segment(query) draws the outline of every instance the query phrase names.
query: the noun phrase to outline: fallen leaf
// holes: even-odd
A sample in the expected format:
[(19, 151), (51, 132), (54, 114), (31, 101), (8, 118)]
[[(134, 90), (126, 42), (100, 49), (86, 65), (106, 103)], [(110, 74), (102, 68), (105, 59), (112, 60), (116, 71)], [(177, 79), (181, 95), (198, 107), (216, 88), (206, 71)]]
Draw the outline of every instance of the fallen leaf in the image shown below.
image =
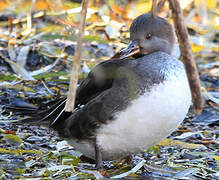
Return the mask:
[(177, 140), (167, 139), (165, 139), (158, 144), (158, 145), (163, 146), (171, 146), (184, 148), (193, 149), (206, 149), (206, 147), (204, 145), (200, 144), (196, 144), (188, 143)]

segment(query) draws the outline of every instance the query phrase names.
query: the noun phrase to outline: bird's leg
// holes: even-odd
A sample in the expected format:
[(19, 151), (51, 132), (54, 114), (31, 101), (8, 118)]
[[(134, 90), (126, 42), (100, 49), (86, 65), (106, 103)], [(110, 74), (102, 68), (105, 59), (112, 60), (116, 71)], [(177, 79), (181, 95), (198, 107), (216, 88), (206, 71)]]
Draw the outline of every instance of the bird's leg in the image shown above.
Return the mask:
[(96, 138), (95, 140), (95, 154), (96, 168), (99, 170), (103, 169), (103, 165), (102, 154), (100, 149), (96, 141)]

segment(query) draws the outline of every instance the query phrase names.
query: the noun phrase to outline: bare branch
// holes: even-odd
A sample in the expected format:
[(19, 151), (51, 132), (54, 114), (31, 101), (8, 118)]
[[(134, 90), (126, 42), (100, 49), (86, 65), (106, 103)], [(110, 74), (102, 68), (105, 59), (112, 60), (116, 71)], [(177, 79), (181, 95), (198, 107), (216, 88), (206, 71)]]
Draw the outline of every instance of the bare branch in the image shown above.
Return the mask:
[(157, 5), (157, 13), (161, 12), (162, 9), (165, 4), (166, 0), (160, 0), (158, 4)]
[(192, 95), (193, 98), (194, 108), (197, 114), (201, 114), (203, 107), (203, 100), (201, 94), (201, 89), (199, 76), (198, 72), (192, 53), (192, 49), (189, 43), (188, 34), (187, 30), (184, 23), (182, 11), (179, 2), (176, 0), (168, 0), (169, 2), (170, 7), (172, 11), (172, 15), (174, 20), (174, 24), (179, 42), (181, 52), (184, 64), (185, 64), (186, 69), (189, 82)]
[(82, 41), (84, 33), (86, 16), (87, 12), (88, 2), (88, 0), (83, 0), (82, 3), (81, 18), (79, 28), (79, 30), (77, 42), (76, 54), (74, 60), (74, 64), (72, 68), (72, 74), (70, 82), (69, 90), (67, 99), (65, 107), (65, 111), (70, 112), (74, 110), (76, 93), (77, 86), (78, 80), (78, 76), (80, 68), (80, 63), (82, 47)]
[(155, 18), (156, 18), (157, 14), (157, 0), (153, 0), (152, 5), (151, 14), (152, 12), (152, 17)]

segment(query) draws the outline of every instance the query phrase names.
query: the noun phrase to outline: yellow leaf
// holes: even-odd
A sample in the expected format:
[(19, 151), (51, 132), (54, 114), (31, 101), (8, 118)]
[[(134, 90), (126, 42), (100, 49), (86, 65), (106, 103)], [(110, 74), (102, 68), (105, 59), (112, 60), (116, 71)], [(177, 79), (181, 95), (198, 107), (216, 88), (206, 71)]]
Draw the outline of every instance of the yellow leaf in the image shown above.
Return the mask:
[(192, 52), (196, 53), (200, 52), (203, 48), (203, 46), (192, 43), (191, 44), (192, 48)]
[(136, 9), (138, 13), (138, 15), (145, 13), (151, 10), (152, 2), (152, 1), (148, 2), (141, 2), (136, 4)]
[(196, 144), (188, 143), (177, 140), (167, 139), (165, 139), (158, 144), (158, 145), (163, 146), (171, 146), (184, 148), (191, 149), (206, 148), (204, 145), (200, 144)]
[(213, 156), (213, 157), (217, 162), (218, 168), (219, 166), (219, 156)]
[(208, 9), (215, 10), (216, 10), (216, 6), (217, 4), (216, 0), (206, 0), (206, 4)]
[(115, 1), (113, 0), (109, 0), (108, 3), (110, 7), (113, 7), (115, 3)]
[(8, 7), (9, 7), (10, 3), (9, 1), (0, 1), (0, 10), (2, 10)]
[(11, 144), (18, 145), (19, 145), (24, 141), (19, 137), (18, 136), (11, 134), (7, 134), (9, 135), (5, 135), (4, 138), (5, 140)]
[(203, 0), (194, 0), (195, 7), (199, 7)]
[(21, 154), (28, 153), (42, 155), (42, 150), (30, 150), (16, 149), (10, 149), (0, 148), (0, 154)]
[(217, 161), (219, 161), (219, 156), (213, 156), (213, 158)]
[(216, 31), (217, 30), (219, 30), (219, 17), (215, 17), (214, 22)]
[(50, 9), (52, 5), (51, 2), (42, 0), (38, 0), (37, 2), (36, 0), (35, 6), (34, 6), (36, 10), (49, 10)]
[(18, 84), (17, 84), (13, 86), (7, 85), (6, 85), (9, 89), (13, 89), (27, 92), (35, 92), (35, 90), (29, 87)]
[(50, 88), (58, 92), (60, 91), (60, 89), (56, 87), (52, 87)]

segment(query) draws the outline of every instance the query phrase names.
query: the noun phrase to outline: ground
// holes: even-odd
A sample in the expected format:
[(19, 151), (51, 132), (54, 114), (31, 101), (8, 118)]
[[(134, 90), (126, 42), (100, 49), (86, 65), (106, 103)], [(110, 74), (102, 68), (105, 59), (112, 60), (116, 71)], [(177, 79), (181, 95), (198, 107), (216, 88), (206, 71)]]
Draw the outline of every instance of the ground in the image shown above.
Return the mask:
[[(155, 146), (138, 154), (134, 154), (132, 160), (128, 162), (121, 160), (104, 163), (105, 171), (101, 172), (96, 171), (92, 162), (88, 161), (62, 139), (56, 136), (55, 132), (45, 127), (33, 125), (19, 125), (10, 121), (24, 118), (15, 114), (5, 112), (5, 106), (10, 104), (16, 105), (32, 104), (36, 106), (67, 94), (73, 57), (75, 53), (77, 25), (77, 13), (73, 14), (69, 11), (64, 12), (57, 8), (57, 14), (50, 10), (36, 10), (32, 28), (26, 27), (26, 14), (19, 5), (17, 11), (1, 10), (6, 13), (0, 16), (0, 120), (0, 179), (26, 179), (30, 178), (53, 179), (60, 179), (68, 177), (82, 179), (95, 179), (103, 176), (110, 177), (118, 175), (127, 179), (153, 178), (178, 179), (219, 179), (219, 100), (219, 89), (218, 50), (217, 46), (218, 36), (210, 20), (207, 29), (202, 26), (194, 26), (188, 27), (192, 48), (199, 72), (205, 104), (203, 113), (197, 116), (192, 108), (183, 122), (169, 137)], [(109, 12), (102, 8), (97, 10), (91, 8), (87, 22), (84, 40), (79, 83), (87, 74), (91, 68), (101, 61), (107, 60), (127, 44), (128, 40), (128, 26), (132, 19), (128, 19), (120, 14), (103, 14)], [(188, 20), (187, 24), (194, 24), (197, 19)], [(15, 4), (10, 4), (9, 9), (16, 9)], [(118, 11), (119, 5), (114, 5), (114, 11)], [(111, 20), (103, 23), (107, 16)], [(44, 7), (43, 1), (36, 1), (41, 2), (40, 7)], [(161, 13), (168, 14), (166, 9)], [(137, 4), (135, 8), (144, 6)], [(184, 8), (185, 14), (190, 11), (191, 6), (187, 12)], [(123, 173), (131, 171), (128, 175)], [(76, 10), (75, 5), (71, 10)], [(10, 24), (10, 17), (13, 23)]]

